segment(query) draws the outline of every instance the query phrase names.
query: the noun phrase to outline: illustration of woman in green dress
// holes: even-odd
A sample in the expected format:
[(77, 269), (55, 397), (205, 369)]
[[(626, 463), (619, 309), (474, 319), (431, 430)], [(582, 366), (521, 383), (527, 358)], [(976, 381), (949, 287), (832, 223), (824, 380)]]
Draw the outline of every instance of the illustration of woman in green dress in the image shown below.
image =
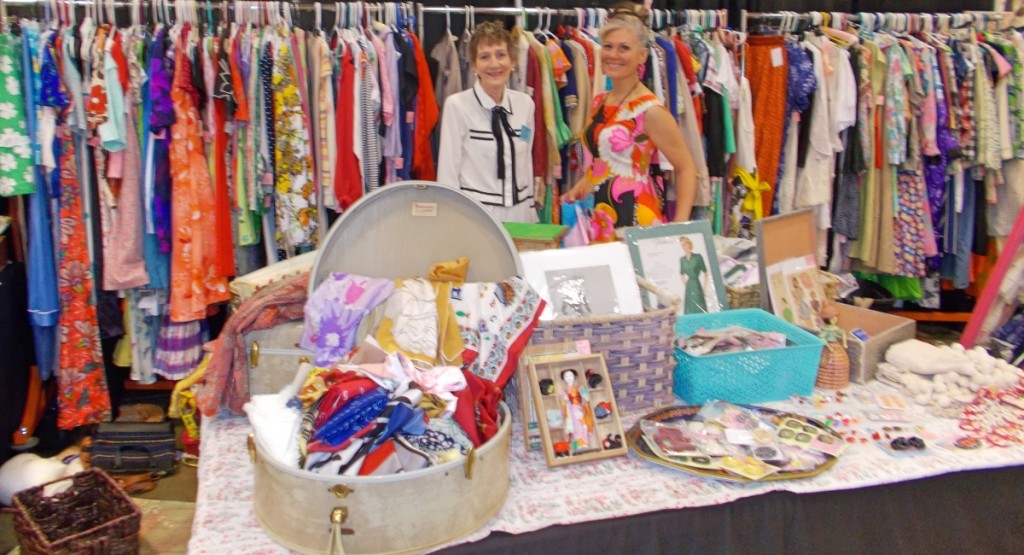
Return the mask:
[(708, 312), (705, 299), (704, 287), (708, 274), (703, 257), (699, 254), (693, 253), (693, 243), (688, 237), (682, 236), (679, 240), (684, 252), (680, 260), (680, 274), (685, 284), (684, 307), (684, 314), (703, 313)]

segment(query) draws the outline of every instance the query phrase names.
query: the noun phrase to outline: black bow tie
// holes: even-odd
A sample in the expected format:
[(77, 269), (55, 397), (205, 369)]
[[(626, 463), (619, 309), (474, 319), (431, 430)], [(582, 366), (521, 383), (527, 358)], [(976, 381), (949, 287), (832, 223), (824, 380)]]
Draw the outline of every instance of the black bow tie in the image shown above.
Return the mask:
[(508, 137), (512, 161), (512, 178), (511, 182), (513, 195), (513, 203), (518, 205), (518, 195), (516, 170), (515, 147), (512, 141), (516, 134), (512, 129), (507, 118), (508, 112), (503, 106), (495, 106), (492, 110), (491, 126), (493, 135), (496, 143), (497, 157), (497, 177), (504, 182), (506, 177), (505, 161), (504, 156), (504, 141), (506, 136)]

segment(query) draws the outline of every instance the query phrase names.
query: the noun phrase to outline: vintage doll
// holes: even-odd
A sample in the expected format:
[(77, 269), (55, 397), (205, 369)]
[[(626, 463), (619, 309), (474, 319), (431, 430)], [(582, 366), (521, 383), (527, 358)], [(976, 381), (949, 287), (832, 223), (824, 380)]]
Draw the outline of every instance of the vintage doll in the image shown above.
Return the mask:
[(816, 386), (827, 389), (842, 389), (848, 386), (850, 381), (850, 363), (847, 351), (847, 343), (846, 332), (837, 325), (838, 317), (838, 311), (832, 304), (826, 304), (821, 311), (820, 316), (823, 322), (819, 335), (825, 342), (816, 382)]
[(590, 396), (587, 388), (577, 383), (578, 373), (573, 369), (565, 369), (561, 374), (564, 383), (564, 387), (561, 397), (562, 411), (564, 423), (564, 431), (569, 442), (572, 454), (592, 449), (596, 446), (591, 442), (594, 428), (594, 415), (589, 402)]

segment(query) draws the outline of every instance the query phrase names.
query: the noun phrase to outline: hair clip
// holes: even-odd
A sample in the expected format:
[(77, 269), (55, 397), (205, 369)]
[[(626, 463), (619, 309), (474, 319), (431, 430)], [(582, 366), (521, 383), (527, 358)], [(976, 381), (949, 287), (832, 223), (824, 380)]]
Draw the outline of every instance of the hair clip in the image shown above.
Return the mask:
[(597, 404), (594, 410), (595, 417), (598, 419), (602, 419), (608, 417), (611, 413), (611, 407), (610, 403), (606, 402), (601, 402)]
[(554, 387), (553, 380), (547, 378), (539, 380), (539, 386), (540, 390), (543, 395), (551, 395), (554, 391)]
[(585, 371), (585, 375), (588, 384), (591, 388), (595, 388), (599, 386), (603, 381), (603, 377), (592, 369), (588, 369)]

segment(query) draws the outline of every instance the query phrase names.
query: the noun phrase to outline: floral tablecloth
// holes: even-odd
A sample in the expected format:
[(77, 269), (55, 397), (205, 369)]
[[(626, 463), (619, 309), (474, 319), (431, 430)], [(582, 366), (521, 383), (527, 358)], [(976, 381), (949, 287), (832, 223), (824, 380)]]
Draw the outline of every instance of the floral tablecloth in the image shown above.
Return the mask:
[[(925, 455), (896, 458), (872, 443), (852, 443), (833, 468), (817, 477), (801, 480), (747, 484), (742, 484), (705, 479), (658, 466), (633, 455), (548, 469), (542, 452), (525, 450), (520, 423), (513, 423), (510, 487), (506, 505), (484, 528), (452, 544), (481, 540), (494, 531), (521, 534), (550, 526), (621, 517), (662, 510), (709, 506), (775, 491), (806, 493), (860, 488), (934, 476), (959, 471), (1024, 465), (1024, 446), (963, 451), (938, 447), (939, 443), (959, 436), (956, 420), (939, 419), (913, 407), (903, 412), (912, 420), (912, 424), (888, 424), (870, 421), (864, 414), (878, 412), (879, 406), (857, 401), (852, 394), (841, 403), (833, 401), (821, 405), (793, 400), (764, 405), (821, 419), (839, 412), (860, 422), (850, 426), (862, 436), (887, 426), (917, 427), (915, 434), (924, 436), (930, 445)], [(252, 429), (244, 417), (223, 417), (203, 422), (199, 481), (189, 554), (273, 554), (289, 552), (269, 539), (260, 529), (253, 511), (253, 470), (248, 457), (246, 437)], [(850, 393), (894, 393), (894, 389), (875, 383), (868, 386), (852, 386)], [(623, 425), (630, 426), (642, 415), (626, 415)]]

